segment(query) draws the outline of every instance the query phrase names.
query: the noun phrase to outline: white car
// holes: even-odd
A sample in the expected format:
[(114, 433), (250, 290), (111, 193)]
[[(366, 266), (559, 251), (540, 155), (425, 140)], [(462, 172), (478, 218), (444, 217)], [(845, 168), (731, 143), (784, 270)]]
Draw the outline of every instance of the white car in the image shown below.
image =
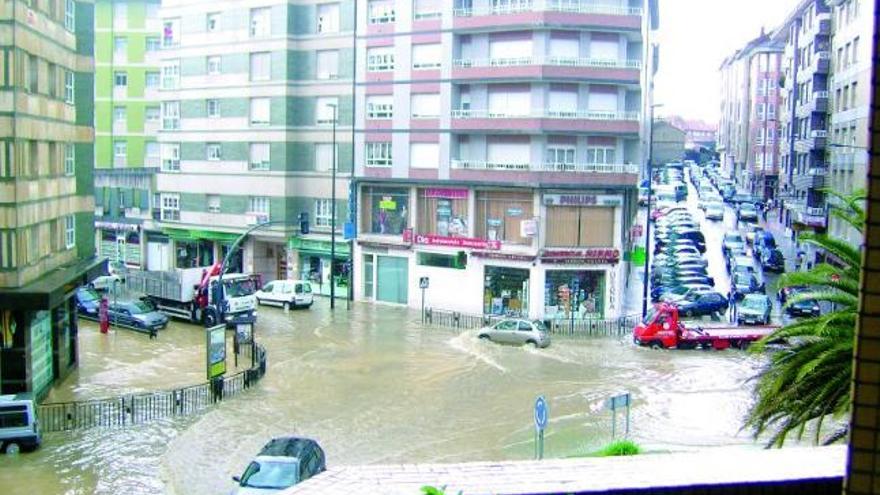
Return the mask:
[(717, 201), (709, 203), (705, 206), (705, 218), (711, 220), (724, 220), (724, 208), (723, 203)]
[(115, 284), (124, 283), (127, 270), (124, 264), (117, 262), (110, 262), (108, 265), (109, 274), (96, 277), (96, 278), (89, 282), (88, 287), (95, 290), (104, 291), (108, 291), (113, 289)]
[(263, 305), (274, 305), (282, 307), (286, 310), (292, 308), (303, 307), (308, 308), (312, 306), (313, 302), (313, 296), (311, 282), (300, 280), (275, 280), (264, 285), (262, 289), (256, 292), (255, 296), (258, 304)]

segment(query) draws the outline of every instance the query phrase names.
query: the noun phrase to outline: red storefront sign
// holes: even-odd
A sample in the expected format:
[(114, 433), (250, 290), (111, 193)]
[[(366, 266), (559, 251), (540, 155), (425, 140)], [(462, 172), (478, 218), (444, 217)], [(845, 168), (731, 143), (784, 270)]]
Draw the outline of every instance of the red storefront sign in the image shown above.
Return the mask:
[(413, 238), (416, 244), (451, 247), (477, 249), (499, 250), (501, 247), (501, 241), (495, 241), (482, 239), (455, 237), (446, 237), (428, 234), (429, 235), (417, 235)]
[(470, 254), (475, 257), (488, 259), (499, 260), (512, 261), (531, 262), (535, 260), (535, 256), (531, 255), (525, 255), (506, 253), (502, 253), (491, 251), (472, 251)]
[(448, 188), (424, 188), (424, 194), (426, 198), (462, 199), (468, 199), (468, 189)]
[(404, 243), (410, 243), (410, 245), (413, 241), (414, 233), (414, 231), (412, 227), (404, 229), (402, 236), (402, 239)]
[(620, 261), (620, 251), (615, 248), (588, 248), (586, 249), (548, 250), (544, 250), (540, 256), (542, 262), (547, 263), (588, 264), (614, 264)]

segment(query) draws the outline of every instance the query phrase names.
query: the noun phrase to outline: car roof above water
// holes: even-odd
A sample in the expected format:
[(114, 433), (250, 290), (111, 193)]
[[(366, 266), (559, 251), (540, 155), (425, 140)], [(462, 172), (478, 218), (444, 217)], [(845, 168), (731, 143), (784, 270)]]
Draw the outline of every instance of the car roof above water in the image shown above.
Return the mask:
[(297, 437), (282, 437), (274, 438), (267, 443), (260, 451), (259, 456), (273, 456), (302, 458), (304, 454), (314, 449), (319, 449), (317, 442), (309, 438)]

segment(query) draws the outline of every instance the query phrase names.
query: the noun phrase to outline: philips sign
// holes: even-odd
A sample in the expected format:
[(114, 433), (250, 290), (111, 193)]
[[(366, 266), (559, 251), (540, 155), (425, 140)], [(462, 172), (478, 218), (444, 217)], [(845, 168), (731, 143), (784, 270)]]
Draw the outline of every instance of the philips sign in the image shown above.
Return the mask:
[(544, 204), (550, 206), (622, 206), (622, 197), (615, 195), (600, 195), (578, 194), (544, 194)]

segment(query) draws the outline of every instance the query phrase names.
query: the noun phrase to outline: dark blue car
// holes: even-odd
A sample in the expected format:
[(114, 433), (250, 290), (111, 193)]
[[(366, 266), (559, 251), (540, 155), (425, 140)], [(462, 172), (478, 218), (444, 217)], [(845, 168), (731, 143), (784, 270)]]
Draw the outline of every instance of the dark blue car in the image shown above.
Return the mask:
[(93, 289), (82, 287), (75, 292), (74, 299), (75, 299), (77, 312), (82, 315), (91, 318), (97, 318), (100, 301), (100, 295)]
[(691, 299), (680, 300), (678, 303), (679, 312), (685, 317), (710, 315), (716, 313), (722, 313), (726, 312), (729, 303), (727, 298), (721, 294), (716, 292), (710, 292), (697, 295)]

